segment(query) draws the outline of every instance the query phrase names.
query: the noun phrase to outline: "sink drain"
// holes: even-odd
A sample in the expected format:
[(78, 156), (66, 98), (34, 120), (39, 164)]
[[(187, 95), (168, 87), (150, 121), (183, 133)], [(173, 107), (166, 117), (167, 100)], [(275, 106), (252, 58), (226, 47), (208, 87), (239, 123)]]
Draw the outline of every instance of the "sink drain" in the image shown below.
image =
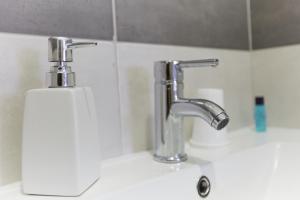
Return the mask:
[(197, 186), (197, 190), (200, 197), (204, 198), (208, 196), (210, 192), (211, 187), (209, 179), (205, 176), (202, 176), (199, 180)]

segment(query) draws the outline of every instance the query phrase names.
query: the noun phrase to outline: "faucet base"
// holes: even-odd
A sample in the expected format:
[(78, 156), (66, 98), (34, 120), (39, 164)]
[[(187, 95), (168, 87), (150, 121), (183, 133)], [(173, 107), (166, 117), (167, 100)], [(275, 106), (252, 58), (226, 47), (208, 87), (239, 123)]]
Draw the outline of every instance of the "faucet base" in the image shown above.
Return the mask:
[(160, 156), (156, 154), (154, 154), (154, 160), (162, 163), (166, 163), (171, 164), (183, 162), (187, 160), (188, 158), (187, 154), (178, 154), (174, 156), (167, 157), (163, 156)]

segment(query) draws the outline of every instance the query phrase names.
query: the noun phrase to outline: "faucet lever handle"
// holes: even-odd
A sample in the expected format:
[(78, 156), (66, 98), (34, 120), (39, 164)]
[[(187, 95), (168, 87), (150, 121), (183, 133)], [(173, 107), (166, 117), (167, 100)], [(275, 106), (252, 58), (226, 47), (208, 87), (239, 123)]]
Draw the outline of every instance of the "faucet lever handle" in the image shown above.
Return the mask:
[(159, 61), (155, 62), (154, 69), (155, 78), (156, 82), (167, 82), (178, 81), (182, 82), (183, 80), (183, 68), (200, 67), (215, 67), (219, 64), (219, 60), (215, 58), (212, 59), (193, 60), (187, 61), (174, 60), (166, 61)]
[(178, 65), (180, 68), (184, 68), (199, 67), (207, 67), (207, 66), (211, 67), (215, 67), (219, 64), (219, 60), (217, 59), (204, 59), (202, 60), (198, 60), (182, 61), (178, 61)]

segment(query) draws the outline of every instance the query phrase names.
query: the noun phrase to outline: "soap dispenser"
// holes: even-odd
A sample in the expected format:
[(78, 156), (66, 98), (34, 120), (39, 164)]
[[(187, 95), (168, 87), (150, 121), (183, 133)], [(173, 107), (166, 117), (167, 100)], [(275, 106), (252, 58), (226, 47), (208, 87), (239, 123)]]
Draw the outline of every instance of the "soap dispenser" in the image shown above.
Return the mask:
[(72, 50), (75, 48), (98, 45), (93, 42), (80, 42), (74, 43), (71, 38), (57, 37), (50, 37), (48, 40), (48, 59), (53, 65), (47, 75), (48, 84), (48, 88), (35, 89), (29, 90), (26, 94), (22, 135), (23, 133), (22, 150), (22, 186), (24, 194), (63, 196), (79, 196), (98, 180), (100, 172), (99, 139), (98, 140), (97, 120), (94, 99), (91, 89), (87, 87), (76, 87), (75, 73), (73, 73), (69, 64), (73, 61)]

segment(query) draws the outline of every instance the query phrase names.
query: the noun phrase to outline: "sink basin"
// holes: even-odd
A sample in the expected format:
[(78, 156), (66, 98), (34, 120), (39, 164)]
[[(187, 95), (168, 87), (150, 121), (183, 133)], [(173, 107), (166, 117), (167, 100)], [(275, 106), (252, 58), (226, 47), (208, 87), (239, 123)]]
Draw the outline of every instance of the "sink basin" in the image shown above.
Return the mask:
[(104, 161), (101, 171), (102, 177), (89, 190), (79, 197), (55, 197), (26, 195), (21, 193), (21, 183), (16, 183), (0, 188), (0, 200), (121, 200), (163, 200), (167, 199), (178, 200), (190, 200), (201, 199), (197, 190), (197, 185), (200, 177), (205, 176), (209, 179), (211, 186), (211, 190), (206, 200), (281, 200), (285, 199), (292, 200), (300, 200), (300, 192), (299, 188), (300, 184), (300, 130), (271, 128), (268, 133), (261, 134), (257, 134), (249, 128), (246, 128), (235, 132), (231, 134), (230, 144), (219, 148), (215, 148), (197, 149), (187, 145), (187, 151), (191, 158), (186, 162), (178, 164), (166, 164), (155, 162), (150, 152), (142, 152)]
[(211, 192), (207, 199), (212, 200), (278, 200), (288, 199), (289, 200), (300, 200), (300, 192), (299, 188), (300, 184), (300, 130), (294, 129), (270, 128), (267, 133), (257, 134), (252, 129), (248, 128), (234, 133), (231, 139), (231, 144), (222, 148), (206, 149), (190, 149), (192, 155), (208, 162), (200, 166), (203, 174), (209, 177), (212, 187)]
[(208, 199), (237, 200), (243, 199), (244, 200), (281, 200), (285, 199), (292, 200), (300, 199), (300, 193), (299, 189), (300, 183), (300, 160), (298, 156), (300, 155), (300, 148), (299, 144), (293, 143), (270, 143), (237, 153), (220, 160), (212, 162), (206, 166), (207, 170), (207, 173), (210, 173), (211, 181), (214, 188), (214, 192), (212, 192)]

